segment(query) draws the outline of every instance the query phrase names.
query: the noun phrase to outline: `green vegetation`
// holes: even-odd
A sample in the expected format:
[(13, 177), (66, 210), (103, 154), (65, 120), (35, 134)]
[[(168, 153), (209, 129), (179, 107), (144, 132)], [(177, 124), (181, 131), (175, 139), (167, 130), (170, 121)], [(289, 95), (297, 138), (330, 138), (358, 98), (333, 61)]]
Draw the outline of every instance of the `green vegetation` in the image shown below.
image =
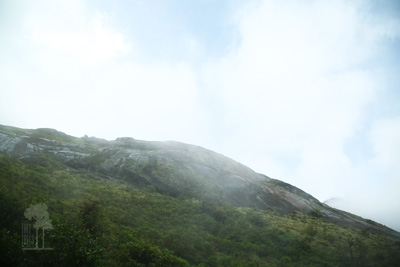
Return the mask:
[[(4, 155), (0, 155), (0, 260), (0, 266), (281, 266), (400, 266), (400, 240), (377, 232), (345, 228), (327, 222), (317, 213), (308, 215), (297, 212), (284, 216), (268, 210), (234, 207), (217, 199), (206, 200), (197, 198), (199, 185), (184, 173), (160, 163), (142, 164), (129, 174), (121, 174), (121, 180), (111, 179), (94, 172), (71, 169), (53, 157), (40, 154), (28, 163)], [(21, 223), (24, 211), (28, 206), (36, 203), (47, 204), (54, 229), (45, 234), (46, 244), (55, 250), (45, 251), (22, 251), (21, 246)], [(159, 179), (158, 188), (147, 184), (134, 187), (140, 177), (146, 180)], [(183, 183), (178, 186), (172, 176), (179, 176)], [(92, 168), (96, 168), (96, 158), (92, 158)]]

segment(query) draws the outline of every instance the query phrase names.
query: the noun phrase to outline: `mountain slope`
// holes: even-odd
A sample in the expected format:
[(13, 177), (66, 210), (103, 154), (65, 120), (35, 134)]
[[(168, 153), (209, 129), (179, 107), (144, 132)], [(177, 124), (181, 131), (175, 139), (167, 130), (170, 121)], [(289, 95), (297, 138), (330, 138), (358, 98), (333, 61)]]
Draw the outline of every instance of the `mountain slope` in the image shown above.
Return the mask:
[(16, 157), (26, 163), (35, 162), (36, 156), (42, 154), (53, 156), (69, 167), (82, 171), (90, 171), (100, 174), (109, 179), (122, 179), (123, 182), (139, 188), (154, 187), (157, 192), (177, 196), (181, 194), (207, 200), (222, 200), (238, 207), (247, 207), (263, 209), (271, 209), (283, 214), (288, 214), (295, 211), (318, 214), (330, 221), (346, 226), (356, 227), (362, 229), (369, 228), (395, 235), (399, 234), (376, 224), (372, 224), (358, 217), (333, 209), (301, 190), (291, 185), (254, 172), (249, 168), (224, 156), (200, 147), (176, 142), (157, 142), (141, 141), (130, 138), (119, 138), (114, 141), (108, 141), (95, 138), (75, 138), (52, 129), (24, 130), (1, 126), (0, 131), (0, 152)]
[[(388, 251), (393, 251), (391, 238), (398, 239), (399, 233), (377, 223), (329, 207), (296, 187), (254, 172), (249, 168), (226, 157), (201, 147), (175, 142), (151, 142), (136, 140), (132, 138), (118, 138), (114, 142), (90, 137), (76, 138), (51, 129), (26, 130), (0, 125), (0, 151), (3, 155), (2, 175), (3, 181), (2, 186), (17, 194), (17, 188), (27, 188), (39, 195), (35, 197), (51, 203), (60, 210), (69, 210), (75, 216), (80, 216), (73, 203), (81, 205), (88, 200), (100, 203), (108, 219), (102, 219), (109, 235), (116, 235), (116, 229), (136, 229), (136, 235), (150, 241), (158, 246), (174, 250), (181, 257), (196, 265), (207, 260), (208, 265), (216, 265), (223, 260), (218, 253), (235, 258), (235, 251), (227, 252), (226, 248), (233, 246), (249, 246), (247, 255), (258, 258), (247, 262), (267, 262), (273, 266), (284, 260), (285, 255), (274, 250), (267, 255), (263, 252), (256, 252), (268, 243), (285, 251), (280, 243), (287, 238), (293, 249), (285, 254), (295, 257), (289, 253), (311, 253), (307, 249), (314, 243), (316, 253), (319, 243), (324, 243), (336, 233), (347, 233), (337, 240), (337, 246), (347, 246), (349, 251), (353, 250), (350, 240), (366, 239), (364, 243), (378, 246), (370, 237), (385, 235), (380, 245)], [(186, 235), (191, 237), (185, 243), (197, 238), (200, 248), (180, 247), (175, 239), (181, 240)], [(251, 235), (264, 232), (268, 233), (268, 238), (261, 241)], [(233, 220), (243, 221), (242, 229), (246, 229), (242, 238), (236, 224)], [(198, 236), (179, 227), (193, 228), (202, 234)], [(29, 194), (22, 194), (24, 199), (25, 206), (31, 200)], [(275, 237), (277, 229), (284, 226), (280, 237)], [(132, 202), (146, 207), (131, 207)], [(179, 218), (185, 222), (175, 221), (168, 216)], [(320, 232), (320, 240), (315, 238), (316, 232)], [(7, 176), (17, 177), (11, 182)], [(38, 181), (32, 184), (30, 176)], [(356, 258), (351, 251), (350, 260)], [(133, 214), (144, 214), (133, 218)], [(387, 255), (376, 251), (376, 255)], [(229, 242), (222, 246), (220, 241)], [(229, 231), (238, 235), (232, 237)], [(25, 171), (20, 173), (12, 168)], [(148, 233), (150, 228), (154, 236)], [(7, 190), (3, 194), (9, 196)], [(304, 233), (309, 237), (305, 240)], [(154, 222), (153, 217), (159, 218)]]

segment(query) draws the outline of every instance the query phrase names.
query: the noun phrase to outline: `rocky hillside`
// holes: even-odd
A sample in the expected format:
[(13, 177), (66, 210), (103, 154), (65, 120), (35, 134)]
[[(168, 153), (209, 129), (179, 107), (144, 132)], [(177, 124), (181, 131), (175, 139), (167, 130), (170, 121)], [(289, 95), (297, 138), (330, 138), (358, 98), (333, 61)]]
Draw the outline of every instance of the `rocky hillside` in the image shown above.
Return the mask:
[(138, 189), (175, 197), (187, 197), (207, 201), (220, 201), (228, 203), (235, 207), (243, 207), (274, 211), (283, 214), (290, 214), (296, 212), (312, 215), (342, 226), (379, 232), (394, 236), (400, 236), (399, 233), (382, 225), (339, 210), (334, 209), (322, 203), (302, 190), (291, 185), (255, 172), (249, 168), (224, 156), (201, 147), (177, 142), (153, 142), (137, 140), (127, 137), (121, 138), (111, 141), (86, 136), (81, 138), (73, 137), (52, 129), (45, 129), (29, 130), (0, 125), (0, 153), (16, 158), (25, 163), (32, 163), (46, 166), (48, 159), (52, 157), (66, 166), (66, 171), (94, 174), (97, 179), (130, 186)]

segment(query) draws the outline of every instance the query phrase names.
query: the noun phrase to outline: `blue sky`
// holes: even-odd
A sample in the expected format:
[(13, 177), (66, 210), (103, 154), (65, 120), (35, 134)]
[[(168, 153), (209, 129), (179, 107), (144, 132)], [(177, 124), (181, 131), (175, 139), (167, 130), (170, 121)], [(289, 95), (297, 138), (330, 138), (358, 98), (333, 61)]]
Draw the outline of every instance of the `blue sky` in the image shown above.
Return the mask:
[(398, 1), (307, 0), (225, 1), (202, 0), (196, 1), (134, 1), (80, 1), (76, 0), (50, 1), (21, 1), (0, 1), (0, 93), (0, 123), (25, 128), (52, 127), (75, 136), (89, 135), (112, 140), (123, 135), (145, 140), (175, 140), (203, 146), (242, 162), (254, 170), (297, 186), (331, 205), (377, 221), (400, 231), (400, 104), (400, 5)]

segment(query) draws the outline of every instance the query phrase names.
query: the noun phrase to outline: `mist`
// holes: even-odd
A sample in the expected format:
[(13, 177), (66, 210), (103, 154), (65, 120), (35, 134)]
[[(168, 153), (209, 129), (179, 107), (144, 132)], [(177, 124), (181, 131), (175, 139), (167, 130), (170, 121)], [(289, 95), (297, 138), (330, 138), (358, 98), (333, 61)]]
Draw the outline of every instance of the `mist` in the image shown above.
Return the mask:
[(0, 46), (0, 89), (3, 96), (0, 100), (0, 123), (25, 128), (53, 128), (75, 136), (89, 135), (110, 140), (124, 136), (147, 140), (173, 140), (203, 146), (234, 159), (265, 175), (282, 180), (298, 187), (322, 201), (336, 198), (335, 207), (372, 219), (400, 231), (400, 196), (396, 191), (400, 186), (400, 87), (400, 26), (399, 5), (397, 1), (311, 1), (272, 1), (226, 1), (185, 4), (175, 1), (116, 1), (113, 5), (99, 1), (5, 1), (0, 4), (0, 32), (3, 37)]

